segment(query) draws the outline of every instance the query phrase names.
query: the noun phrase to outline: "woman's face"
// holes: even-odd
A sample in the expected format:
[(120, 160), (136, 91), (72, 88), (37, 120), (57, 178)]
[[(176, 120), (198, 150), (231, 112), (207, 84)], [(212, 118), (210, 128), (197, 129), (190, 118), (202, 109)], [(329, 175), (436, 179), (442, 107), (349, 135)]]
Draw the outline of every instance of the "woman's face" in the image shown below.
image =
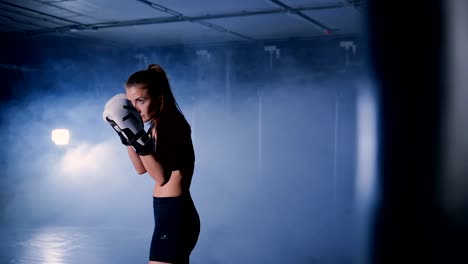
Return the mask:
[(137, 85), (127, 86), (126, 91), (127, 99), (131, 101), (140, 114), (144, 122), (151, 120), (156, 111), (155, 107), (156, 103), (152, 100), (148, 94), (148, 91), (144, 85), (138, 84)]

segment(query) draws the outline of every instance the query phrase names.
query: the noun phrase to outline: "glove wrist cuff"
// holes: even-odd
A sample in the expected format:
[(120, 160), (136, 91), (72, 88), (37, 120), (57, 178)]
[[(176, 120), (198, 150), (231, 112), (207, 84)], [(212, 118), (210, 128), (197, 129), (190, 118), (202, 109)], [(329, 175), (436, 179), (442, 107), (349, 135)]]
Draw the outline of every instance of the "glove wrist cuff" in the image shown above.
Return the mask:
[(137, 134), (137, 135), (134, 140), (131, 141), (130, 144), (134, 149), (137, 154), (141, 156), (145, 156), (151, 154), (151, 152), (153, 152), (154, 147), (154, 143), (152, 139), (148, 136), (144, 130)]

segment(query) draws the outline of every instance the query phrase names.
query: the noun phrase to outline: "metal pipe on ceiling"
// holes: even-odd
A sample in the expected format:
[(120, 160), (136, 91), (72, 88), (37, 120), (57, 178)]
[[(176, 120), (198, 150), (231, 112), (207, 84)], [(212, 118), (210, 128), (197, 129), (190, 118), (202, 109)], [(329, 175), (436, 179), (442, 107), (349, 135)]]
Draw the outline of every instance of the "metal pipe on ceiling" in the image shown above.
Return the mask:
[(269, 1), (283, 8), (286, 12), (294, 14), (302, 18), (311, 23), (318, 28), (322, 30), (325, 34), (329, 34), (332, 33), (332, 29), (317, 21), (306, 15), (300, 11), (299, 11), (288, 5), (278, 0), (271, 0)]
[[(93, 18), (93, 17), (77, 12), (61, 6), (60, 5), (56, 5), (55, 3), (59, 3), (63, 1), (71, 1), (69, 0), (51, 1), (45, 2), (47, 1), (39, 0), (31, 0), (33, 1), (41, 4), (59, 9), (75, 15), (80, 16), (91, 18)], [(75, 0), (71, 0), (73, 1)]]
[[(0, 13), (0, 18), (4, 19), (9, 24), (14, 24), (15, 26), (20, 25), (25, 25), (36, 28), (41, 28), (39, 29), (35, 29), (38, 30), (47, 30), (50, 28), (49, 27), (35, 23), (34, 23), (30, 21), (22, 20), (18, 19), (13, 16), (9, 16), (1, 14)], [(25, 14), (18, 11), (15, 12), (1, 8), (0, 9), (0, 10), (9, 12), (18, 15), (22, 15), (29, 18), (36, 19), (44, 21), (51, 23), (59, 24), (60, 26), (60, 23), (46, 19), (47, 18), (42, 19), (25, 15)], [(10, 26), (12, 25), (6, 26), (8, 25), (0, 25), (1, 26), (5, 28), (11, 28), (15, 31), (19, 32), (23, 32), (26, 30), (24, 29), (17, 28)]]
[(229, 33), (236, 36), (240, 37), (244, 39), (252, 41), (253, 39), (249, 37), (244, 35), (227, 29), (218, 25), (211, 23), (205, 21), (200, 19), (198, 20), (194, 20), (189, 17), (187, 17), (181, 13), (158, 4), (145, 0), (135, 0), (137, 1), (147, 5), (162, 12), (167, 13), (175, 17), (180, 20), (181, 19), (185, 18), (190, 22), (197, 23), (199, 24), (224, 33)]
[(66, 22), (77, 25), (84, 25), (84, 24), (74, 21), (61, 17), (59, 17), (39, 11), (28, 8), (4, 1), (0, 1), (1, 4), (7, 5), (20, 9), (28, 11), (34, 13), (39, 14), (43, 16), (49, 17)]

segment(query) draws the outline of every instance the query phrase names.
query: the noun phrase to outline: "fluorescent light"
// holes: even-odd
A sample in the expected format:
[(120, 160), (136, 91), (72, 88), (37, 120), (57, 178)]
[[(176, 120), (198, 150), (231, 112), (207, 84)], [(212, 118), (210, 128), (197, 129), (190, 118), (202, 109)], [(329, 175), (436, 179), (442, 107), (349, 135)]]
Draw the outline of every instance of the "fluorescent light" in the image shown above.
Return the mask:
[(69, 131), (66, 129), (56, 129), (52, 131), (52, 141), (57, 145), (65, 145), (69, 143), (70, 135)]

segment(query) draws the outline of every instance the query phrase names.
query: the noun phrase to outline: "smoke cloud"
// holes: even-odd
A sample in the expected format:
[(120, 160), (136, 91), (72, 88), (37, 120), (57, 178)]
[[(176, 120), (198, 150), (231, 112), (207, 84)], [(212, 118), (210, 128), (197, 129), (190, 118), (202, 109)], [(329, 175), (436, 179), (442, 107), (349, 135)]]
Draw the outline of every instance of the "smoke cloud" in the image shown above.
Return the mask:
[[(125, 59), (125, 68), (113, 67), (123, 63), (104, 56), (93, 62), (72, 61), (66, 68), (63, 60), (48, 59), (46, 76), (31, 77), (26, 95), (3, 105), (5, 119), (1, 136), (6, 138), (6, 176), (2, 183), (5, 200), (2, 208), (3, 222), (11, 226), (60, 226), (137, 228), (151, 234), (153, 226), (151, 195), (154, 181), (147, 175), (137, 175), (128, 159), (126, 151), (112, 129), (102, 121), (102, 110), (107, 99), (123, 90), (122, 84), (132, 72), (145, 68), (146, 63), (160, 63), (168, 72), (175, 96), (193, 131), (193, 140), (196, 153), (196, 166), (191, 192), (201, 217), (202, 229), (198, 244), (192, 256), (193, 263), (343, 263), (352, 259), (356, 132), (355, 96), (362, 75), (336, 71), (311, 71), (319, 67), (294, 55), (294, 48), (286, 49), (269, 70), (270, 57), (262, 49), (251, 60), (264, 68), (251, 68), (248, 60), (242, 59), (242, 48), (224, 56), (222, 50), (213, 51), (210, 57), (203, 57), (186, 47), (178, 57), (174, 51), (131, 53)], [(71, 132), (71, 144), (66, 146), (54, 146), (49, 137), (53, 128), (68, 128)], [(54, 88), (52, 96), (42, 91)], [(333, 57), (335, 61), (342, 55), (337, 52)]]

